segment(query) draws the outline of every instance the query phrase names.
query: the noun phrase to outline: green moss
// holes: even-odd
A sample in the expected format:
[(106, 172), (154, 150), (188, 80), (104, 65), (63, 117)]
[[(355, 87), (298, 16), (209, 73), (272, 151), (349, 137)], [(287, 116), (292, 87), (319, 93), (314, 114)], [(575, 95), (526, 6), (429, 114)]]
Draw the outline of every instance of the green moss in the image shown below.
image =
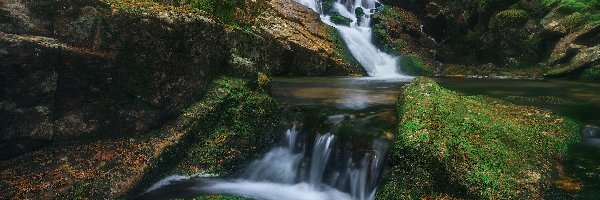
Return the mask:
[(424, 78), (417, 78), (411, 83), (405, 86), (398, 101), (399, 129), (396, 142), (390, 151), (389, 161), (392, 166), (378, 195), (382, 199), (420, 198), (426, 196), (436, 196), (444, 194), (459, 198), (498, 199), (530, 198), (540, 193), (539, 188), (548, 178), (545, 172), (553, 168), (555, 156), (565, 152), (570, 144), (579, 140), (579, 127), (574, 121), (556, 116), (547, 111), (530, 107), (517, 106), (500, 100), (476, 96), (464, 96), (441, 87), (431, 80)]
[(344, 63), (354, 68), (352, 71), (358, 74), (364, 74), (367, 72), (364, 72), (364, 68), (362, 68), (360, 64), (354, 57), (349, 50), (343, 39), (341, 37), (339, 33), (335, 28), (328, 26), (328, 40), (333, 41), (334, 46), (333, 47), (334, 53), (339, 57), (343, 59)]
[(570, 31), (574, 31), (586, 23), (586, 15), (583, 14), (579, 12), (576, 12), (571, 14), (562, 20), (563, 25)]
[(413, 56), (405, 56), (400, 59), (400, 68), (403, 73), (410, 75), (423, 75), (430, 74), (430, 73), (424, 66), (424, 64), (422, 60), (417, 57)]
[[(195, 128), (197, 135), (192, 141), (191, 147), (185, 152), (185, 156), (175, 171), (185, 174), (207, 173), (212, 174), (229, 174), (237, 170), (265, 148), (271, 144), (276, 125), (278, 114), (278, 106), (274, 99), (269, 96), (259, 87), (252, 87), (249, 82), (242, 79), (228, 78), (222, 78), (213, 82), (213, 87), (198, 106), (205, 110), (201, 112), (203, 120)], [(195, 106), (189, 109), (197, 109)]]
[(495, 29), (506, 27), (512, 27), (519, 26), (523, 24), (527, 21), (528, 17), (527, 12), (523, 10), (517, 9), (508, 9), (510, 10), (505, 10), (498, 13), (492, 17), (489, 24), (490, 28), (497, 28)]
[(582, 72), (580, 76), (580, 80), (587, 81), (600, 81), (600, 65), (596, 65), (586, 69)]
[(331, 22), (332, 22), (339, 25), (344, 25), (349, 26), (352, 22), (352, 20), (339, 14), (340, 13), (334, 12), (336, 13), (332, 13), (330, 17)]
[(405, 19), (401, 12), (398, 8), (390, 6), (384, 6), (381, 12), (375, 14), (373, 18), (378, 22), (372, 26), (377, 45), (385, 52), (397, 56), (402, 56), (402, 53), (407, 45), (405, 41), (402, 38), (391, 36), (401, 34), (398, 29), (397, 31), (392, 27), (401, 27), (403, 22), (405, 24)]
[(560, 10), (574, 12), (578, 12), (585, 11), (593, 9), (597, 9), (600, 4), (599, 0), (541, 0), (542, 4), (548, 7), (558, 7)]
[(365, 15), (365, 13), (363, 9), (364, 8), (358, 7), (355, 9), (355, 14), (357, 19), (359, 19)]
[(219, 18), (223, 22), (227, 24), (240, 26), (240, 22), (239, 22), (234, 19), (234, 12), (236, 8), (245, 6), (245, 0), (194, 0), (191, 4), (192, 7), (199, 9), (215, 16)]
[(326, 14), (331, 14), (334, 10), (333, 6), (336, 1), (337, 0), (322, 0), (321, 3), (322, 8), (322, 12)]

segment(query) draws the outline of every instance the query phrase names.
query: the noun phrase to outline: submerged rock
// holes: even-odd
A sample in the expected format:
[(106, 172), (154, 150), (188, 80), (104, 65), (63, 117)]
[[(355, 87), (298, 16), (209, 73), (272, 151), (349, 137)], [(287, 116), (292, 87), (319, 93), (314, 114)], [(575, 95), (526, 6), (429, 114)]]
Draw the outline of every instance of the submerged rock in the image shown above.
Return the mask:
[(434, 81), (424, 78), (418, 78), (404, 87), (398, 103), (398, 112), (400, 119), (396, 142), (389, 154), (390, 171), (383, 177), (387, 177), (378, 194), (378, 198), (385, 199), (418, 198), (449, 196), (455, 198), (498, 199), (509, 198), (543, 198), (545, 185), (549, 177), (548, 171), (553, 170), (556, 156), (566, 152), (568, 145), (579, 140), (579, 126), (571, 120), (557, 116), (548, 111), (531, 107), (519, 106), (497, 99), (475, 96), (464, 96), (438, 86)]
[(589, 125), (584, 128), (582, 135), (584, 143), (591, 146), (600, 147), (600, 127), (598, 127)]

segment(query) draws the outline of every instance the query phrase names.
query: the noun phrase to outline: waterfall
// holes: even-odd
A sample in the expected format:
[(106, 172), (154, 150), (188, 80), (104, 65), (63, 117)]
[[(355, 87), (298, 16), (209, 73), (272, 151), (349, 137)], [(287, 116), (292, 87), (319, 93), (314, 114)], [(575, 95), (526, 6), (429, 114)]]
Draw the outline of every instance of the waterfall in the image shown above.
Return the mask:
[(311, 166), (309, 176), (309, 181), (310, 185), (316, 188), (320, 186), (323, 176), (324, 171), (328, 161), (329, 161), (329, 157), (332, 149), (333, 139), (334, 141), (334, 135), (330, 134), (323, 135), (319, 135), (315, 140), (313, 148), (313, 154), (311, 160)]
[[(333, 5), (333, 11), (338, 13), (343, 16), (352, 20), (349, 26), (335, 24), (330, 21), (331, 17), (322, 11), (321, 6), (322, 0), (297, 0), (295, 1), (306, 6), (321, 14), (321, 19), (327, 24), (336, 27), (351, 53), (355, 58), (365, 69), (370, 76), (384, 78), (404, 77), (399, 72), (399, 66), (397, 58), (381, 51), (373, 43), (372, 34), (372, 30), (370, 26), (371, 17), (376, 9), (377, 0), (337, 0)], [(365, 13), (359, 18), (356, 13), (357, 8), (362, 9)]]
[[(285, 131), (281, 145), (273, 148), (262, 157), (252, 162), (241, 175), (238, 179), (200, 178), (193, 178), (187, 179), (181, 176), (170, 176), (158, 182), (147, 191), (144, 195), (155, 198), (165, 193), (179, 193), (172, 190), (179, 190), (194, 194), (232, 194), (256, 199), (273, 200), (374, 200), (376, 189), (389, 143), (379, 139), (373, 140), (369, 151), (358, 151), (348, 146), (341, 145), (349, 142), (341, 142), (335, 135), (337, 129), (332, 127), (332, 132), (325, 134), (317, 134), (312, 145), (311, 152), (300, 151), (310, 145), (305, 143), (306, 139), (299, 139), (299, 137), (309, 137), (305, 134), (301, 135), (298, 127), (294, 126)], [(329, 117), (326, 123), (337, 125), (342, 124), (345, 118), (342, 114)], [(192, 185), (191, 189), (188, 185)]]

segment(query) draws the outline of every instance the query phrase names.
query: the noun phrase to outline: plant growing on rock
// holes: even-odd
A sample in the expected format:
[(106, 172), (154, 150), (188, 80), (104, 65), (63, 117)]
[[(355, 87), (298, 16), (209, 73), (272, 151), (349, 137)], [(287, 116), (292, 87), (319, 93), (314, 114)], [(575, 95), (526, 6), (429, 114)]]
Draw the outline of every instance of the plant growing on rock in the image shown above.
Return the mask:
[(578, 124), (568, 119), (557, 116), (548, 111), (530, 107), (519, 106), (500, 100), (477, 96), (464, 96), (441, 87), (429, 79), (420, 77), (404, 87), (398, 102), (399, 127), (396, 144), (389, 151), (390, 171), (386, 176), (386, 180), (377, 197), (384, 199), (426, 198), (446, 196), (470, 199), (534, 199), (542, 197), (549, 177), (547, 172), (553, 168), (556, 156), (566, 152), (570, 144), (577, 142), (580, 138)]

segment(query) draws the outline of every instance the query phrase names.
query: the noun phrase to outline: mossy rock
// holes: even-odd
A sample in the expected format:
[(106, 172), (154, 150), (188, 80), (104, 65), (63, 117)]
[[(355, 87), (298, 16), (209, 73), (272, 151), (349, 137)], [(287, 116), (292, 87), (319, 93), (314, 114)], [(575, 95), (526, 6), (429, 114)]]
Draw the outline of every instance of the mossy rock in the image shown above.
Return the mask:
[(349, 18), (345, 17), (340, 14), (336, 12), (330, 16), (331, 23), (332, 21), (334, 24), (343, 25), (349, 26), (352, 22), (353, 21)]
[(506, 27), (514, 27), (523, 25), (526, 22), (528, 18), (527, 12), (525, 10), (515, 9), (508, 9), (510, 10), (505, 10), (498, 13), (491, 18), (489, 26), (492, 28), (500, 29)]
[(543, 198), (543, 189), (549, 177), (547, 172), (553, 169), (555, 157), (565, 152), (570, 144), (580, 140), (578, 124), (568, 119), (557, 116), (548, 111), (531, 107), (519, 106), (501, 100), (478, 96), (464, 96), (441, 87), (429, 79), (420, 77), (404, 87), (398, 102), (399, 130), (396, 142), (389, 152), (389, 163), (391, 167), (378, 194), (379, 199), (389, 199), (418, 198), (445, 195), (457, 198), (500, 199)]
[(400, 68), (402, 73), (410, 75), (416, 75), (416, 76), (420, 75), (424, 75), (431, 74), (431, 73), (428, 69), (423, 66), (425, 66), (423, 61), (417, 57), (415, 56), (406, 56), (401, 58), (400, 59)]
[(195, 128), (196, 136), (192, 139), (190, 148), (185, 151), (185, 156), (175, 169), (175, 173), (190, 175), (201, 173), (223, 175), (234, 173), (259, 153), (272, 144), (277, 125), (279, 109), (277, 102), (260, 87), (251, 82), (236, 78), (221, 78), (213, 82), (212, 88), (203, 98), (201, 107), (206, 108), (202, 120)]

